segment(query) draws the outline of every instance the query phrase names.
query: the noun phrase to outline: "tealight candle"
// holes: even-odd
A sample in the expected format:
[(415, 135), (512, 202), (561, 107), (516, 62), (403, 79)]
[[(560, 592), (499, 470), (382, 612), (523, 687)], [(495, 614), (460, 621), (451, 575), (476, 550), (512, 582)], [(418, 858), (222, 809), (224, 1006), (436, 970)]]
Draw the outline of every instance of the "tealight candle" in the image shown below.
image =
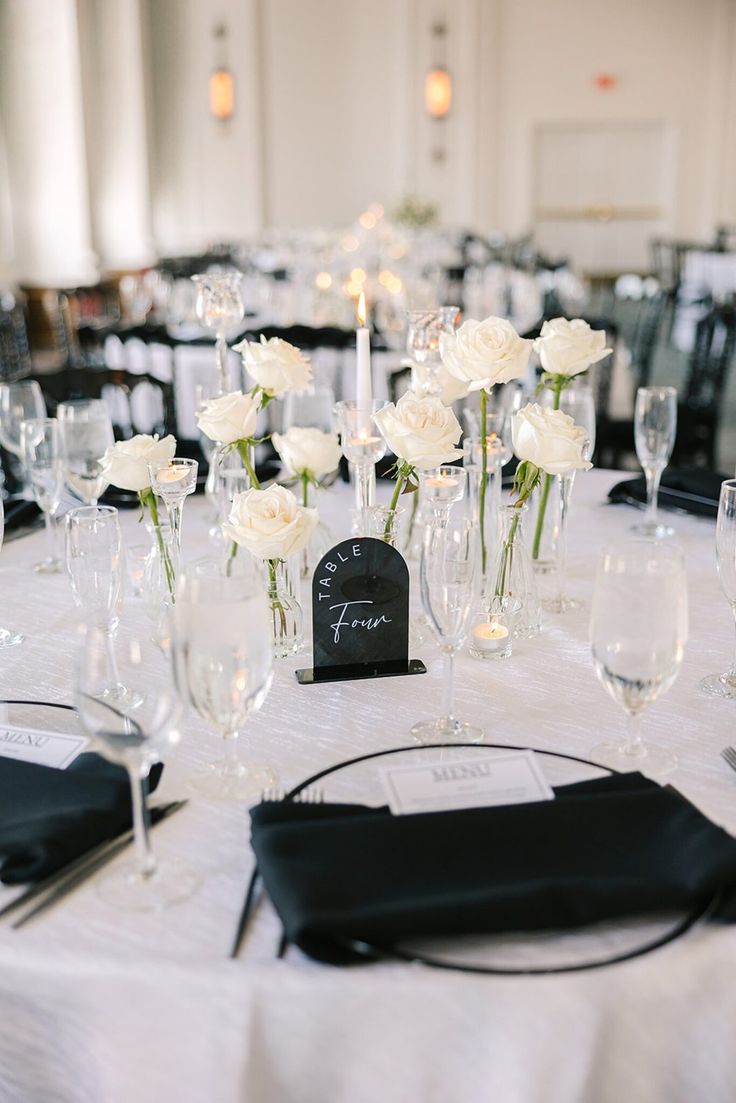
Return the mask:
[(175, 465), (159, 469), (156, 474), (156, 481), (162, 483), (172, 483), (177, 482), (186, 477), (189, 469), (183, 465)]
[(471, 648), (490, 654), (499, 653), (507, 648), (509, 640), (509, 628), (500, 623), (487, 621), (474, 626), (471, 633), (472, 637)]
[(424, 480), (424, 485), (427, 487), (449, 490), (458, 486), (458, 480), (447, 476), (438, 476), (436, 477), (431, 477)]

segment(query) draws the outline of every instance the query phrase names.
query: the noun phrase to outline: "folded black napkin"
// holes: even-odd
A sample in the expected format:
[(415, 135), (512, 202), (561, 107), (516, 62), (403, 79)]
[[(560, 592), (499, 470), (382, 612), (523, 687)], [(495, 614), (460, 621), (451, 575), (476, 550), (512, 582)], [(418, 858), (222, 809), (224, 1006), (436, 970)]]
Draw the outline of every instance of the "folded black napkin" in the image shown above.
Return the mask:
[(30, 525), (41, 517), (41, 511), (34, 501), (18, 499), (4, 505), (4, 530), (9, 533), (22, 527)]
[[(629, 773), (558, 788), (555, 801), (398, 816), (391, 815), (387, 809), (338, 804), (262, 803), (251, 810), (252, 842), (262, 878), (290, 941), (318, 960), (335, 963), (366, 960), (351, 944), (355, 941), (386, 949), (408, 937), (569, 928), (618, 917), (702, 906), (719, 891), (736, 888), (736, 841), (675, 791)], [(736, 909), (723, 909), (720, 918), (736, 920)]]
[[(666, 471), (663, 476), (658, 499), (658, 504), (664, 508), (677, 508), (694, 515), (715, 518), (717, 515), (721, 484), (728, 476), (697, 468)], [(611, 489), (608, 496), (612, 503), (647, 503), (646, 480), (642, 477), (621, 481)]]
[[(9, 884), (27, 883), (42, 879), (98, 844), (114, 837), (130, 827), (132, 818), (129, 777), (125, 769), (109, 763), (93, 752), (81, 755), (65, 770), (0, 757), (0, 881)], [(153, 790), (158, 783), (163, 768), (158, 764), (151, 771), (148, 789)]]

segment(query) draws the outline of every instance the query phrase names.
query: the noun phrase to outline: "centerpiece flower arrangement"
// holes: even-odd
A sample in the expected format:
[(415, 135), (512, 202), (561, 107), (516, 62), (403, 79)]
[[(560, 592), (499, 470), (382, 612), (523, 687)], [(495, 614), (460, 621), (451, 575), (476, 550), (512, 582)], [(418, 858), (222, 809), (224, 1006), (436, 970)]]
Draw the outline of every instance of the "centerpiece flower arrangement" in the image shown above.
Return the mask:
[[(578, 377), (586, 374), (592, 365), (609, 355), (612, 350), (606, 346), (606, 335), (604, 330), (593, 330), (584, 319), (557, 318), (543, 322), (539, 337), (534, 342), (534, 349), (538, 354), (543, 371), (537, 392), (548, 388), (552, 394), (552, 410), (559, 410), (561, 393)], [(539, 505), (532, 549), (532, 559), (538, 560), (547, 505), (553, 477), (553, 473), (545, 472)]]
[(173, 601), (175, 590), (175, 572), (169, 549), (163, 537), (156, 497), (152, 489), (149, 471), (149, 464), (167, 465), (175, 456), (177, 445), (176, 438), (171, 434), (162, 439), (146, 434), (139, 434), (129, 439), (117, 442), (106, 450), (101, 460), (102, 470), (109, 483), (121, 489), (137, 493), (141, 509), (141, 517), (149, 513), (170, 597)]
[(320, 479), (336, 470), (339, 464), (342, 453), (338, 439), (336, 434), (325, 432), (316, 428), (291, 426), (284, 434), (273, 433), (272, 442), (288, 474), (295, 476), (301, 485), (302, 491), (302, 505), (308, 506), (309, 487), (318, 485)]
[[(482, 468), (480, 486), (479, 511), (482, 574), (486, 573), (487, 559), (485, 512), (488, 464), (487, 449), (487, 406), (488, 394), (493, 386), (522, 378), (527, 371), (532, 345), (531, 341), (521, 338), (509, 320), (491, 316), (481, 321), (468, 319), (453, 333), (443, 333), (440, 337), (440, 355), (448, 376), (464, 386), (466, 394), (479, 391), (481, 455)], [(445, 379), (444, 391), (458, 398), (465, 396)]]
[(455, 447), (462, 434), (462, 429), (452, 409), (444, 405), (438, 396), (419, 396), (408, 390), (397, 402), (386, 405), (374, 415), (374, 420), (389, 447), (396, 457), (394, 471), (396, 483), (389, 507), (390, 512), (383, 539), (388, 539), (391, 523), (390, 517), (397, 508), (400, 495), (405, 492), (416, 492), (418, 485), (417, 472), (430, 470), (461, 457), (463, 451)]

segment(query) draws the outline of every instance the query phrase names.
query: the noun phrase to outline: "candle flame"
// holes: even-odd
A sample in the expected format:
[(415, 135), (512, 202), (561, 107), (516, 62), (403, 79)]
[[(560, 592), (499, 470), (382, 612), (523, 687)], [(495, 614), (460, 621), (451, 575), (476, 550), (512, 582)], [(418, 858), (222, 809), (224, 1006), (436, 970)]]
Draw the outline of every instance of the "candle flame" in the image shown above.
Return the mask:
[(363, 328), (366, 324), (366, 308), (365, 295), (364, 291), (361, 291), (358, 302), (357, 311), (356, 311), (358, 323)]

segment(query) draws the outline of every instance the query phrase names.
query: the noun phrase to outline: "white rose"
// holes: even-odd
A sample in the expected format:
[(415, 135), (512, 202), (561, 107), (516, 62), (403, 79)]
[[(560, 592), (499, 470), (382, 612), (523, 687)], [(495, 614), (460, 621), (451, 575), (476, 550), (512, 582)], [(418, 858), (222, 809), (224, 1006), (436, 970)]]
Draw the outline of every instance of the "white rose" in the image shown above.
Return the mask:
[(273, 486), (267, 489), (251, 489), (234, 497), (228, 519), (222, 526), (225, 535), (259, 559), (285, 559), (304, 548), (318, 522), (318, 510), (300, 506), (294, 494), (285, 487)]
[(440, 335), (440, 351), (442, 360), (450, 374), (466, 384), (470, 392), (485, 389), (498, 383), (505, 383), (522, 377), (526, 372), (533, 342), (520, 337), (512, 325), (507, 320), (491, 316), (482, 321), (469, 319), (463, 323), (455, 333), (444, 333)]
[(241, 440), (251, 439), (255, 433), (260, 401), (249, 394), (243, 395), (241, 391), (237, 391), (207, 401), (197, 416), (197, 423), (201, 431), (211, 440), (225, 445)]
[(419, 470), (429, 470), (460, 457), (463, 451), (454, 448), (462, 434), (462, 429), (453, 411), (447, 407), (435, 396), (419, 397), (410, 391), (402, 396), (397, 404), (389, 404), (374, 415), (374, 420), (392, 452), (400, 459)]
[(306, 472), (310, 477), (317, 479), (332, 472), (338, 467), (342, 453), (336, 434), (309, 427), (304, 428), (293, 426), (284, 434), (273, 433), (272, 438), (273, 445), (289, 473), (299, 476)]
[(540, 334), (534, 343), (534, 349), (538, 353), (543, 368), (547, 373), (574, 376), (585, 371), (593, 364), (607, 356), (612, 350), (606, 347), (606, 335), (604, 330), (593, 330), (587, 322), (582, 319), (568, 320), (564, 318), (557, 318), (543, 323)]
[(529, 403), (512, 418), (512, 436), (514, 451), (519, 460), (529, 462), (551, 475), (561, 475), (577, 470), (588, 470), (593, 466), (584, 456), (584, 452), (589, 443), (589, 436), (584, 428), (576, 424), (571, 416), (561, 411), (542, 407), (534, 403)]
[(278, 337), (267, 339), (261, 334), (260, 343), (245, 340), (234, 346), (234, 350), (241, 353), (244, 366), (251, 377), (270, 396), (279, 398), (289, 391), (303, 391), (311, 384), (312, 376), (311, 368), (308, 361), (299, 349)]
[(156, 437), (145, 434), (139, 434), (128, 440), (120, 441), (109, 447), (102, 457), (101, 464), (104, 473), (109, 482), (122, 489), (139, 492), (150, 488), (149, 464), (167, 464), (175, 455), (177, 444), (174, 435), (169, 435), (160, 440)]
[(440, 364), (437, 374), (437, 378), (440, 388), (439, 398), (445, 406), (452, 406), (454, 402), (459, 401), (467, 397), (469, 392), (469, 388), (467, 383), (458, 379), (455, 375), (452, 374), (444, 364)]

